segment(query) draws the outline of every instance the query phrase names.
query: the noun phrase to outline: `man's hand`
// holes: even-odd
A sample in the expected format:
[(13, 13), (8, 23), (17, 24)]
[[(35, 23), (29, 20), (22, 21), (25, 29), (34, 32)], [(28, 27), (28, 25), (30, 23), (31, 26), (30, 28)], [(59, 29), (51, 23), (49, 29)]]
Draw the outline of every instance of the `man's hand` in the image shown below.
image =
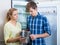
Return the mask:
[(37, 37), (37, 35), (31, 34), (30, 36), (32, 40), (35, 40)]

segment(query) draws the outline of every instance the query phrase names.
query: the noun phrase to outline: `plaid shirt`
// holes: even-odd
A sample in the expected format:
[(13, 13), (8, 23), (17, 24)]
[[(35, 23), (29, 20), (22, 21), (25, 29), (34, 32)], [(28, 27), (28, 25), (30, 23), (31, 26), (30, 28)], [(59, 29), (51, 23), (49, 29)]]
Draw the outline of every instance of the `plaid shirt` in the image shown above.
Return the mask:
[[(38, 15), (34, 17), (30, 16), (32, 15), (28, 16), (27, 21), (28, 29), (30, 30), (31, 34), (35, 34), (33, 35), (38, 34), (49, 33), (47, 34), (51, 35), (51, 33), (50, 29), (49, 24), (46, 17), (43, 16), (38, 13)], [(32, 41), (32, 45), (46, 45), (45, 42), (44, 38), (38, 38)]]

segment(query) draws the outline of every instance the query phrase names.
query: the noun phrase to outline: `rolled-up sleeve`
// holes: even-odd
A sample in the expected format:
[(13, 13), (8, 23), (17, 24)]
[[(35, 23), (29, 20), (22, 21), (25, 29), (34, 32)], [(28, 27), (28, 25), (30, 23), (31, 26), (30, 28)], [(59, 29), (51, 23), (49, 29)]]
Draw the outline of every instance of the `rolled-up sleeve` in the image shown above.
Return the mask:
[(4, 36), (5, 44), (6, 44), (8, 39), (9, 39), (11, 32), (8, 30), (10, 30), (6, 24), (4, 27)]
[(47, 34), (51, 35), (51, 32), (49, 22), (48, 22), (46, 17), (44, 17), (43, 20), (43, 26), (44, 32), (49, 33)]

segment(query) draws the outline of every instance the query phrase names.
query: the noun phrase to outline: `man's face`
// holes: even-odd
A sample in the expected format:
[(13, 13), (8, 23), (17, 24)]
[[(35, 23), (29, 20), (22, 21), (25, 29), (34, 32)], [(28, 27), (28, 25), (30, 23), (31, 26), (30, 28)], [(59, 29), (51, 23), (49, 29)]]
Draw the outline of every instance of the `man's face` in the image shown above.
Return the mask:
[(37, 10), (37, 9), (30, 8), (29, 11), (29, 12), (32, 16), (36, 16)]

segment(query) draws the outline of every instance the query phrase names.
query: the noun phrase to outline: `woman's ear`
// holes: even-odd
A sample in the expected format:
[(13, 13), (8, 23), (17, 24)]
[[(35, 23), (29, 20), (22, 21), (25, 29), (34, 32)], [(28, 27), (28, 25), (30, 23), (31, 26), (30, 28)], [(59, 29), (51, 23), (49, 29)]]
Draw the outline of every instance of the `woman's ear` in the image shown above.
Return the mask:
[(12, 18), (12, 15), (9, 15), (10, 19)]

